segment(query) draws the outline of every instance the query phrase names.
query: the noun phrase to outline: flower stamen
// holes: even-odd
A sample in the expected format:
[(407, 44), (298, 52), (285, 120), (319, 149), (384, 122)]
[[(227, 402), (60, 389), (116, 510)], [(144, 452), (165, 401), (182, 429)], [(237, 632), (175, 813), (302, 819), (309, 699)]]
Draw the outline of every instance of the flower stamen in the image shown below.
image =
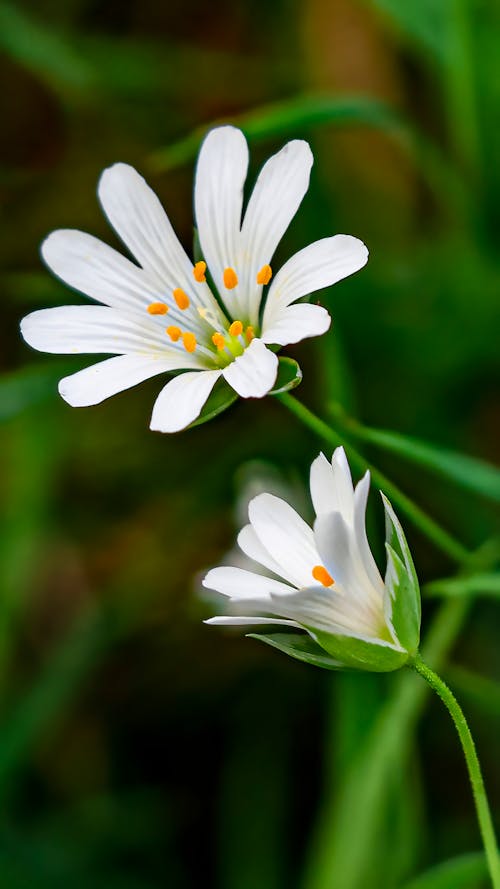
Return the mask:
[(188, 296), (185, 291), (180, 288), (173, 289), (173, 296), (178, 308), (182, 310), (186, 310), (190, 305), (190, 301)]
[(220, 333), (217, 332), (212, 335), (212, 341), (213, 343), (219, 351), (223, 351), (225, 348), (225, 340), (224, 336)]
[(238, 277), (234, 269), (229, 267), (224, 269), (223, 276), (224, 285), (227, 289), (232, 290), (237, 286), (238, 282)]
[(196, 338), (194, 334), (190, 332), (186, 332), (182, 334), (182, 339), (185, 350), (189, 353), (191, 353), (195, 351), (197, 343)]
[(269, 264), (265, 264), (260, 270), (257, 275), (256, 280), (258, 285), (267, 285), (271, 279), (272, 275), (272, 270)]
[(329, 573), (324, 566), (320, 565), (315, 565), (312, 570), (312, 574), (313, 578), (325, 587), (331, 587), (335, 582)]
[(166, 332), (170, 338), (173, 342), (177, 342), (180, 338), (182, 333), (180, 328), (174, 325), (172, 325), (166, 328)]
[(168, 311), (168, 306), (161, 302), (153, 302), (147, 306), (147, 310), (150, 315), (165, 315)]
[(229, 334), (234, 337), (240, 336), (243, 330), (243, 326), (242, 321), (236, 320), (229, 326)]
[(248, 345), (252, 341), (255, 335), (254, 332), (254, 328), (250, 325), (246, 327), (245, 336)]
[(206, 281), (206, 275), (205, 275), (207, 267), (205, 261), (199, 261), (194, 265), (193, 272), (193, 276), (196, 281), (200, 283)]

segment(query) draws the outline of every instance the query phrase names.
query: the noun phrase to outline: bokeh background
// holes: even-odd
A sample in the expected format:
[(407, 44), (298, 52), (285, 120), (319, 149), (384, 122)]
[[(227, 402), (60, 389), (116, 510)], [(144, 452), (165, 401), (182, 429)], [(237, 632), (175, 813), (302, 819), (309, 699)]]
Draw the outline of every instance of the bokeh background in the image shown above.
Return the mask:
[[(215, 606), (199, 595), (199, 574), (231, 549), (249, 491), (283, 488), (307, 516), (307, 467), (324, 443), (299, 426), (276, 399), (237, 404), (211, 423), (170, 438), (149, 432), (148, 423), (158, 379), (90, 409), (72, 410), (56, 395), (57, 378), (79, 367), (78, 359), (38, 355), (19, 340), (18, 321), (32, 309), (81, 301), (42, 268), (38, 246), (50, 229), (75, 226), (117, 244), (98, 208), (94, 189), (101, 169), (118, 159), (136, 165), (156, 189), (185, 245), (192, 240), (192, 173), (200, 137), (215, 120), (240, 123), (250, 137), (252, 173), (291, 136), (309, 138), (315, 155), (311, 188), (278, 253), (282, 259), (315, 238), (342, 231), (360, 236), (372, 251), (369, 266), (320, 296), (335, 318), (329, 335), (289, 349), (305, 370), (298, 397), (349, 433), (349, 417), (496, 462), (500, 427), (498, 372), (500, 177), (500, 9), (494, 0), (335, 0), (160, 3), (155, 0), (24, 0), (0, 5), (0, 162), (2, 294), (0, 409), (1, 430), (0, 639), (0, 889), (150, 889), (204, 886), (225, 889), (370, 889), (432, 885), (412, 881), (435, 864), (467, 853), (437, 887), (475, 889), (486, 884), (480, 848), (474, 810), (457, 739), (441, 703), (430, 700), (417, 677), (329, 674), (295, 663), (249, 639), (202, 625)], [(477, 742), (494, 811), (500, 817), (498, 604), (494, 596), (424, 600), (424, 635), (431, 631), (431, 652), (466, 707)], [(361, 442), (367, 456), (471, 550), (480, 549), (490, 572), (496, 567), (494, 492), (467, 490), (467, 471), (460, 485), (380, 447)], [(452, 575), (458, 567), (406, 521), (407, 530), (422, 583)], [(381, 507), (373, 494), (370, 519), (377, 555), (383, 559)]]

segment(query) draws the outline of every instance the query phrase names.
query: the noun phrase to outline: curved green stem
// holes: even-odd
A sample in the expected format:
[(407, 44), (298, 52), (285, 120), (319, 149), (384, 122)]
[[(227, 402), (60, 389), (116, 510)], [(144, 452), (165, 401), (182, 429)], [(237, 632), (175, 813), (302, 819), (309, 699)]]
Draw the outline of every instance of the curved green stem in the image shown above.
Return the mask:
[(452, 692), (441, 678), (417, 655), (409, 664), (412, 669), (421, 675), (441, 699), (451, 715), (459, 736), (466, 762), (473, 792), (480, 829), (487, 860), (489, 871), (494, 889), (500, 889), (500, 861), (493, 823), (480, 766), (473, 738), (462, 710)]
[(318, 417), (294, 397), (287, 393), (274, 396), (305, 425), (321, 438), (335, 447), (344, 446), (348, 452), (351, 464), (363, 472), (369, 468), (374, 484), (383, 490), (390, 500), (400, 508), (419, 530), (435, 543), (435, 545), (457, 563), (462, 564), (469, 560), (471, 553), (457, 540), (440, 526), (394, 484), (379, 471), (368, 463), (360, 453), (355, 449), (322, 419)]

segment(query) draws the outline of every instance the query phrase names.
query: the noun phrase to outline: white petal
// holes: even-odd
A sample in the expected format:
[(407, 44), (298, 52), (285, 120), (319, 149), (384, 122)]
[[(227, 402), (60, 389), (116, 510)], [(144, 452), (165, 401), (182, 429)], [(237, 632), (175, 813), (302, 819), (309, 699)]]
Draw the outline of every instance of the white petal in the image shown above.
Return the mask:
[(263, 329), (261, 340), (266, 343), (284, 345), (296, 343), (308, 337), (321, 335), (329, 329), (331, 322), (331, 318), (327, 310), (317, 305), (302, 304), (298, 305), (287, 306), (273, 313), (273, 320), (270, 326)]
[(261, 543), (252, 525), (248, 524), (242, 528), (238, 535), (237, 542), (243, 553), (256, 562), (279, 576), (281, 568), (270, 555), (266, 549)]
[(298, 628), (298, 624), (294, 621), (282, 619), (256, 616), (217, 616), (204, 621), (205, 624), (223, 626), (242, 626), (266, 624), (273, 625), (279, 625)]
[(143, 320), (137, 315), (125, 313), (106, 306), (89, 306), (66, 306), (36, 311), (25, 317), (21, 323), (21, 331), (24, 338), (32, 347), (40, 351), (55, 353), (83, 353), (118, 354), (133, 353), (168, 359), (171, 355), (176, 367), (200, 367), (200, 359), (194, 354), (183, 355), (184, 349), (170, 345), (162, 328), (149, 319), (147, 314)]
[[(210, 131), (202, 144), (197, 164), (194, 195), (196, 221), (202, 253), (218, 290), (228, 306), (238, 306), (238, 288), (228, 291), (224, 288), (223, 273), (226, 267), (235, 267), (239, 250), (243, 194), (248, 165), (248, 148), (243, 132), (231, 126), (223, 126)], [(236, 312), (232, 317), (238, 317)]]
[(240, 568), (223, 566), (210, 570), (202, 581), (204, 587), (214, 590), (232, 599), (256, 599), (260, 601), (268, 599), (272, 592), (284, 594), (296, 592), (294, 588), (267, 577)]
[(104, 211), (114, 229), (132, 254), (147, 273), (154, 286), (162, 288), (170, 294), (174, 288), (183, 288), (194, 301), (200, 288), (207, 285), (195, 285), (192, 273), (192, 264), (177, 238), (159, 199), (140, 174), (130, 165), (117, 163), (103, 172), (99, 181), (98, 194)]
[(243, 398), (253, 397), (258, 398), (265, 396), (273, 386), (276, 379), (278, 367), (278, 357), (268, 349), (260, 339), (254, 339), (241, 356), (237, 358), (222, 371), (224, 377), (230, 386)]
[[(370, 620), (347, 596), (338, 594), (334, 589), (326, 589), (317, 586), (300, 590), (292, 596), (272, 596), (273, 612), (296, 620), (300, 626), (311, 631), (314, 639), (314, 630), (355, 637), (378, 645), (380, 632), (384, 630), (383, 615), (378, 622)], [(387, 642), (380, 643), (399, 650), (399, 647)]]
[(241, 285), (247, 295), (247, 310), (252, 323), (256, 320), (262, 292), (262, 287), (256, 285), (256, 275), (263, 266), (270, 263), (276, 248), (294, 216), (308, 188), (313, 156), (308, 144), (300, 140), (293, 140), (265, 163), (258, 177), (246, 210), (241, 233), (242, 250), (245, 260), (241, 268)]
[(261, 544), (269, 553), (271, 557), (279, 567), (279, 574), (296, 587), (308, 586), (312, 579), (312, 568), (319, 563), (318, 553), (314, 541), (313, 531), (291, 506), (280, 498), (267, 493), (256, 496), (249, 504), (249, 515), (250, 521)]
[(41, 251), (44, 260), (51, 270), (70, 287), (106, 305), (121, 309), (130, 309), (141, 312), (151, 302), (163, 297), (161, 289), (155, 289), (148, 280), (142, 269), (101, 241), (88, 234), (75, 230), (59, 230), (50, 234), (42, 244)]
[(367, 502), (370, 486), (370, 474), (368, 470), (362, 480), (356, 486), (354, 497), (354, 528), (358, 549), (366, 572), (373, 586), (379, 588), (382, 596), (384, 592), (384, 584), (369, 545), (366, 532), (366, 510)]
[(167, 384), (160, 393), (154, 405), (150, 426), (153, 431), (166, 432), (176, 432), (184, 428), (197, 419), (217, 380), (220, 376), (220, 370), (182, 373)]
[(312, 500), (315, 511), (318, 516), (325, 513), (339, 512), (348, 523), (353, 524), (354, 494), (350, 471), (343, 447), (338, 447), (334, 453), (330, 464), (322, 453), (312, 462), (310, 474), (310, 487)]
[(346, 235), (338, 235), (320, 240), (308, 246), (293, 256), (278, 272), (270, 288), (265, 308), (263, 325), (266, 329), (273, 323), (275, 314), (278, 310), (311, 293), (334, 284), (363, 267), (367, 263), (368, 253), (366, 246), (357, 238)]
[(59, 382), (59, 391), (64, 400), (74, 407), (88, 406), (97, 404), (118, 393), (135, 386), (141, 382), (162, 373), (176, 369), (172, 365), (172, 360), (165, 360), (136, 355), (121, 355), (100, 362), (64, 378)]

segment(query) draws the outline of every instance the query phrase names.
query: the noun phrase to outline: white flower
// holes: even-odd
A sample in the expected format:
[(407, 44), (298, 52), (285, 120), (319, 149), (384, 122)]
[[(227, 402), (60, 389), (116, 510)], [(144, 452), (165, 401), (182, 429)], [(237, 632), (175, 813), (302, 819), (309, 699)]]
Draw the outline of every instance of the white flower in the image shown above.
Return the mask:
[[(208, 624), (231, 625), (274, 624), (304, 630), (335, 659), (335, 666), (367, 666), (371, 669), (392, 669), (408, 659), (408, 649), (417, 646), (420, 619), (418, 586), (402, 530), (389, 504), (385, 501), (390, 540), (387, 545), (388, 569), (384, 583), (369, 546), (365, 526), (365, 515), (370, 483), (369, 473), (353, 488), (349, 466), (343, 448), (337, 448), (330, 464), (322, 453), (311, 465), (310, 488), (316, 518), (313, 530), (286, 501), (267, 493), (256, 496), (249, 504), (249, 522), (238, 535), (238, 543), (243, 553), (270, 572), (271, 576), (233, 567), (218, 567), (208, 572), (203, 582), (204, 586), (228, 597), (231, 614), (208, 619)], [(395, 606), (401, 590), (404, 596), (404, 613), (401, 617), (401, 601)], [(272, 637), (259, 637), (272, 643)]]
[[(226, 125), (211, 131), (203, 142), (198, 161), (194, 194), (196, 221), (203, 260), (193, 265), (179, 242), (157, 197), (134, 168), (119, 162), (102, 173), (97, 192), (107, 218), (135, 260), (136, 264), (91, 235), (74, 230), (60, 230), (51, 234), (42, 245), (42, 256), (53, 272), (67, 284), (101, 304), (94, 306), (65, 306), (35, 312), (24, 318), (21, 327), (25, 340), (37, 350), (54, 353), (91, 353), (115, 355), (59, 381), (59, 393), (72, 406), (90, 406), (158, 374), (183, 370), (162, 389), (154, 407), (150, 428), (164, 432), (180, 431), (198, 417), (217, 380), (222, 376), (240, 397), (262, 397), (273, 388), (279, 360), (268, 345), (283, 345), (326, 332), (331, 322), (327, 310), (316, 305), (294, 304), (299, 298), (339, 281), (367, 263), (367, 249), (358, 239), (340, 234), (314, 243), (291, 258), (272, 279), (263, 313), (261, 309), (263, 291), (272, 278), (270, 263), (277, 246), (297, 210), (308, 187), (312, 156), (308, 143), (293, 140), (263, 166), (242, 220), (243, 190), (248, 164), (248, 147), (241, 131)], [(206, 272), (214, 283), (218, 300), (207, 281)]]

